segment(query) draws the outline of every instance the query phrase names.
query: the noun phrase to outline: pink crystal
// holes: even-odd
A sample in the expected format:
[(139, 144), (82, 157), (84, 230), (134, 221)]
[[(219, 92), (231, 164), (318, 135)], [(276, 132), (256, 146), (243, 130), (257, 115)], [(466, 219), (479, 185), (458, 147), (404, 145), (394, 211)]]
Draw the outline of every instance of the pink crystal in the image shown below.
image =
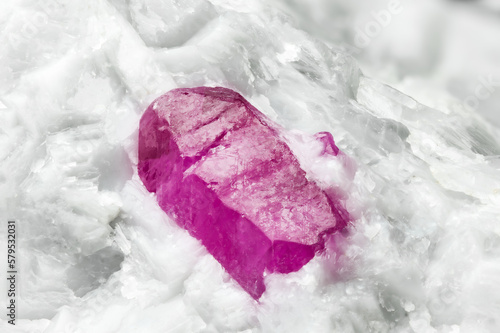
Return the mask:
[[(161, 208), (175, 219), (178, 224), (199, 240), (232, 277), (254, 298), (258, 299), (265, 290), (263, 275), (264, 271), (286, 273), (298, 270), (324, 248), (324, 236), (341, 229), (346, 225), (347, 217), (334, 197), (321, 189), (315, 182), (308, 180), (298, 161), (280, 135), (280, 129), (236, 92), (225, 88), (198, 87), (173, 90), (155, 100), (144, 113), (140, 122), (138, 171), (143, 183), (150, 192), (155, 192)], [(323, 132), (316, 135), (316, 139), (324, 143), (324, 153), (336, 156), (339, 152), (330, 133)]]

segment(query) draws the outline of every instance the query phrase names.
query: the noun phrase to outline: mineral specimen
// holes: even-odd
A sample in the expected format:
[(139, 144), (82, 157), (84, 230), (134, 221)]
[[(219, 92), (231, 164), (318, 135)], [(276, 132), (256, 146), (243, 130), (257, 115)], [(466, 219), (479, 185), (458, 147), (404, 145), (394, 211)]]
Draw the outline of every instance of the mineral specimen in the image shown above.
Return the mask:
[[(324, 249), (324, 236), (339, 230), (346, 225), (347, 219), (334, 196), (321, 189), (314, 181), (308, 180), (304, 171), (281, 135), (282, 130), (237, 93), (227, 88), (198, 87), (173, 90), (155, 100), (144, 113), (140, 122), (139, 145), (139, 175), (149, 192), (155, 192), (161, 208), (194, 237), (198, 239), (234, 279), (254, 298), (258, 299), (265, 290), (263, 275), (265, 271), (283, 273), (296, 271), (313, 258), (316, 252)], [(321, 132), (315, 138), (324, 144), (323, 154), (337, 155), (339, 151), (330, 133)]]

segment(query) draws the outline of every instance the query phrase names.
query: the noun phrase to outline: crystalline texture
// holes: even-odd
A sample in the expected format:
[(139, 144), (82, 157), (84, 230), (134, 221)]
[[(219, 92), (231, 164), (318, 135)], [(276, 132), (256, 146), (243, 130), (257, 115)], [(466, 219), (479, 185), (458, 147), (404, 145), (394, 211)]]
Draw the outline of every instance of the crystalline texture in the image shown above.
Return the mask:
[[(324, 247), (324, 235), (343, 228), (347, 222), (337, 210), (335, 200), (307, 178), (293, 153), (281, 137), (279, 128), (236, 92), (225, 88), (198, 87), (172, 90), (159, 98), (148, 107), (140, 122), (139, 147), (139, 175), (148, 190), (156, 193), (159, 204), (163, 210), (175, 218), (176, 222), (199, 240), (237, 282), (254, 298), (258, 299), (265, 290), (263, 275), (264, 271), (287, 273), (296, 271), (313, 258), (315, 253)], [(315, 137), (325, 145), (324, 154), (337, 155), (338, 150), (330, 133), (320, 133)]]

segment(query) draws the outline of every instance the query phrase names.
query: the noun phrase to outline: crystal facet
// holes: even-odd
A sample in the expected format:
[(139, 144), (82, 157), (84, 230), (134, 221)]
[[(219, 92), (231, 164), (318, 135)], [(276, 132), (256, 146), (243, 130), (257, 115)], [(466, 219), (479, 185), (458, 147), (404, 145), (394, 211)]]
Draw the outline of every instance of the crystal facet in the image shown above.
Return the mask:
[[(346, 219), (334, 197), (321, 189), (314, 181), (308, 180), (298, 161), (280, 134), (281, 129), (237, 93), (227, 88), (198, 87), (175, 89), (160, 97), (148, 107), (141, 119), (139, 138), (139, 174), (148, 191), (156, 193), (160, 207), (193, 236), (198, 239), (234, 279), (254, 298), (258, 299), (265, 290), (263, 271), (286, 273), (296, 271), (313, 258), (316, 252), (323, 249), (325, 235), (341, 229), (346, 225)], [(325, 147), (322, 153), (336, 156), (339, 152), (330, 133), (322, 132), (315, 136)]]

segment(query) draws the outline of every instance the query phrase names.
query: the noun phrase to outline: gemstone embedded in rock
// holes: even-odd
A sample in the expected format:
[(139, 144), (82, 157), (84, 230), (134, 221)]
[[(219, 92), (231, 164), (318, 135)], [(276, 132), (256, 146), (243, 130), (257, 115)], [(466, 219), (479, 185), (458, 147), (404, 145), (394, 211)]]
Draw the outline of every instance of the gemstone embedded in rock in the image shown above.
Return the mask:
[[(265, 290), (263, 279), (264, 271), (286, 273), (297, 271), (324, 247), (324, 235), (342, 229), (347, 222), (335, 199), (325, 193), (315, 182), (308, 180), (298, 161), (280, 135), (281, 130), (236, 92), (225, 88), (198, 87), (175, 89), (160, 97), (151, 104), (145, 112), (140, 122), (139, 143), (139, 175), (148, 190), (156, 193), (159, 204), (164, 211), (173, 216), (178, 224), (199, 240), (232, 277), (254, 298), (258, 299)], [(322, 132), (315, 137), (326, 145), (323, 154), (338, 155), (338, 150), (330, 133)]]

